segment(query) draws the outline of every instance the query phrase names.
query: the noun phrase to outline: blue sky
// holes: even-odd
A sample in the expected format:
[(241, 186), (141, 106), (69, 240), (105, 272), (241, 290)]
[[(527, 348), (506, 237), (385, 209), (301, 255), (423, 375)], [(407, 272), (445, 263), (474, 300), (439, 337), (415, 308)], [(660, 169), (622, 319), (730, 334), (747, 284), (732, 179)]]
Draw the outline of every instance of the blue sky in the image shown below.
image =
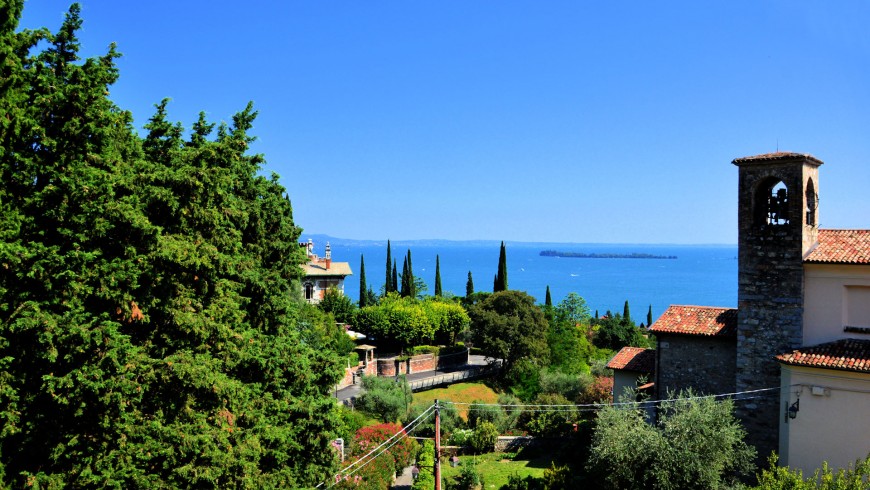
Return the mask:
[[(111, 97), (143, 126), (160, 100), (170, 96), (169, 117), (189, 127), (202, 110), (213, 120), (226, 120), (252, 100), (258, 110), (253, 151), (266, 155), (266, 172), (277, 171), (293, 202), (295, 220), (306, 232), (361, 239), (485, 239), (527, 241), (649, 243), (736, 243), (737, 168), (729, 163), (735, 158), (779, 150), (810, 153), (826, 162), (819, 172), (820, 222), (823, 228), (870, 228), (870, 19), (870, 2), (748, 1), (710, 2), (449, 1), (429, 2), (166, 1), (128, 2), (83, 0), (82, 43), (84, 56), (101, 55), (112, 41), (125, 56), (118, 61), (121, 79), (111, 90)], [(27, 0), (21, 27), (59, 27), (69, 3), (65, 1)]]

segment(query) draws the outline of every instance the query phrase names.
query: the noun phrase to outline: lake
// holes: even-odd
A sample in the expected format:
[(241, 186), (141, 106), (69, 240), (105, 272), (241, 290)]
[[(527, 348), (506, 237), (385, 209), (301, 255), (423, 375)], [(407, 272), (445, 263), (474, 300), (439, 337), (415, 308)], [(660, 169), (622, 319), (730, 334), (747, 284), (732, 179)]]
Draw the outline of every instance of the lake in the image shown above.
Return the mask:
[[(621, 313), (626, 299), (630, 304), (632, 317), (638, 322), (645, 321), (647, 310), (651, 304), (655, 320), (670, 304), (737, 307), (737, 245), (668, 245), (586, 244), (506, 242), (509, 289), (525, 291), (543, 304), (548, 284), (554, 305), (572, 291), (584, 297), (592, 311)], [(392, 253), (401, 274), (403, 257), (410, 248), (414, 275), (423, 279), (427, 285), (429, 294), (433, 294), (436, 256), (440, 257), (442, 290), (464, 296), (468, 271), (472, 273), (475, 291), (491, 291), (498, 263), (499, 242), (410, 241), (392, 243)], [(386, 242), (345, 240), (329, 237), (333, 261), (349, 262), (354, 273), (345, 283), (345, 294), (358, 301), (360, 255), (365, 256), (366, 280), (376, 292), (385, 284)], [(542, 250), (591, 254), (646, 254), (678, 257), (674, 259), (636, 258), (573, 258), (540, 256)], [(315, 251), (322, 256), (326, 238), (314, 237)]]

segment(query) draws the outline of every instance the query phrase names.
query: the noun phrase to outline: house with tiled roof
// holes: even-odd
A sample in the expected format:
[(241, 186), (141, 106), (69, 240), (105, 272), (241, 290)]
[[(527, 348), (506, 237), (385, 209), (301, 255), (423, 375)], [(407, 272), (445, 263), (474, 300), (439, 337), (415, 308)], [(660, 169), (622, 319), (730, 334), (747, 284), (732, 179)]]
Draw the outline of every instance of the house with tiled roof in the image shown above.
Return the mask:
[(313, 304), (319, 303), (328, 289), (334, 288), (344, 295), (344, 281), (347, 276), (352, 275), (352, 271), (348, 262), (333, 262), (331, 258), (331, 248), (328, 241), (326, 245), (324, 257), (320, 257), (315, 253), (313, 241), (310, 239), (306, 242), (298, 244), (305, 249), (308, 259), (307, 263), (303, 264), (302, 294), (305, 300)]
[(650, 349), (627, 346), (621, 349), (605, 366), (614, 371), (614, 383), (613, 390), (614, 400), (618, 401), (625, 392), (627, 387), (637, 391), (640, 387), (651, 383), (655, 370), (655, 349)]
[(773, 451), (779, 452), (779, 463), (811, 473), (826, 461), (833, 467), (845, 467), (870, 453), (870, 323), (870, 230), (819, 230), (819, 168), (824, 162), (810, 155), (780, 152), (733, 160), (738, 169), (738, 308), (671, 306), (651, 327), (657, 338), (655, 374), (657, 396), (661, 398), (670, 391), (690, 387), (703, 393), (739, 393), (734, 410), (746, 429), (748, 442), (755, 446), (762, 461)]
[(657, 339), (655, 379), (657, 394), (662, 398), (679, 391), (691, 388), (699, 394), (733, 393), (735, 385), (737, 308), (671, 305), (651, 327), (650, 331), (655, 334)]

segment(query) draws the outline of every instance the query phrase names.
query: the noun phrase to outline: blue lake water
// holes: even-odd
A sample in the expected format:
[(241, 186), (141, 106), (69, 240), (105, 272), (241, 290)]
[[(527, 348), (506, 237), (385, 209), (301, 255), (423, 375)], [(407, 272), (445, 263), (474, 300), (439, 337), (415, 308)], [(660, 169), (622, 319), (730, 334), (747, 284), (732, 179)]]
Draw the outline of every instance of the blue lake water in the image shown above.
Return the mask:
[[(506, 243), (509, 289), (525, 291), (543, 303), (548, 284), (554, 304), (573, 291), (585, 298), (591, 310), (603, 314), (608, 310), (621, 313), (626, 299), (630, 304), (632, 317), (638, 322), (645, 321), (647, 310), (651, 304), (655, 320), (670, 304), (737, 307), (737, 245), (666, 245)], [(472, 272), (475, 291), (491, 291), (498, 263), (499, 243), (495, 242), (393, 242), (392, 253), (400, 273), (404, 255), (410, 247), (414, 274), (426, 282), (429, 294), (433, 294), (436, 256), (440, 257), (442, 289), (460, 296), (464, 295), (468, 271)], [(386, 243), (330, 239), (333, 261), (349, 262), (355, 275), (346, 279), (345, 294), (358, 301), (360, 255), (364, 255), (367, 283), (377, 292), (385, 281)], [(641, 253), (678, 257), (674, 259), (585, 258), (543, 257), (538, 254), (543, 250), (555, 250), (563, 252), (630, 254)], [(323, 254), (324, 241), (315, 239), (316, 252)]]

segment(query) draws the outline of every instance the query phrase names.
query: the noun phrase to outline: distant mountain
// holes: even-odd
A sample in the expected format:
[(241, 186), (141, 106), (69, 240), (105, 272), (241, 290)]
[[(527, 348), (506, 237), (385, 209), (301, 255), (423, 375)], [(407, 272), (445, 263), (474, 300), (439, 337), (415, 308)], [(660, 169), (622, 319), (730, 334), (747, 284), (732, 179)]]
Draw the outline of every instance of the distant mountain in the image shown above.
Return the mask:
[[(597, 248), (604, 246), (641, 246), (645, 248), (680, 246), (701, 247), (737, 246), (735, 244), (653, 244), (645, 244), (639, 243), (635, 244), (621, 243), (606, 244), (601, 243), (543, 242), (505, 241), (507, 247), (536, 247), (542, 249), (559, 249), (568, 246), (587, 246)], [(475, 247), (497, 247), (501, 244), (499, 240), (456, 240), (434, 239), (419, 239), (417, 240), (390, 240), (393, 247), (445, 247), (452, 246)], [(323, 234), (311, 234), (303, 233), (299, 241), (307, 241), (310, 237), (317, 246), (323, 246), (328, 240), (332, 245), (353, 247), (364, 246), (386, 246), (387, 240), (366, 240), (335, 237)]]

